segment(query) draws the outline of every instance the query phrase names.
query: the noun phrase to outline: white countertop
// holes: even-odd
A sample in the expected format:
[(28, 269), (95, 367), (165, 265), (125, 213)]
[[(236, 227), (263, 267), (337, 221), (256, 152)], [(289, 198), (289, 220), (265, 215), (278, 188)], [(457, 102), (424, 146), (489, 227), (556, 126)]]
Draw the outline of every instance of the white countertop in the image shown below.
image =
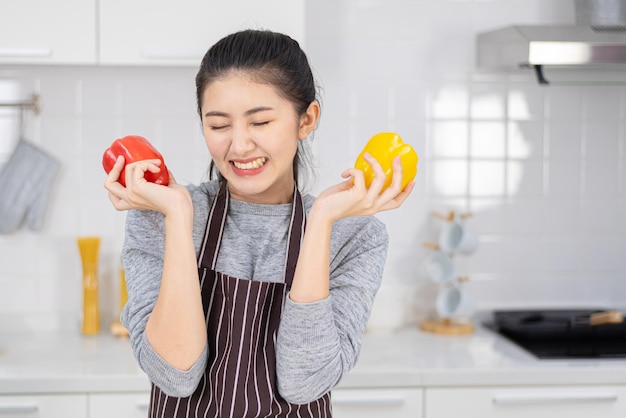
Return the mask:
[[(413, 328), (386, 334), (365, 334), (362, 353), (357, 365), (341, 383), (341, 387), (420, 387), (506, 385), (559, 385), (626, 384), (626, 360), (539, 360), (487, 329), (479, 327), (474, 334), (463, 336), (450, 336), (425, 333)], [(0, 332), (0, 394), (19, 393), (116, 392), (149, 391), (149, 381), (136, 365), (128, 339), (114, 337), (106, 333), (93, 337), (85, 337), (71, 331), (27, 333), (15, 332)]]
[(63, 331), (64, 332), (12, 333), (0, 332), (0, 394), (15, 393), (26, 393), (111, 392), (144, 391), (149, 390), (149, 381), (136, 364), (128, 339), (115, 337), (107, 333), (94, 336), (83, 336), (75, 332)]
[(417, 386), (421, 387), (515, 385), (549, 385), (626, 384), (626, 359), (566, 360), (540, 360), (491, 330), (479, 326), (473, 334), (456, 336), (426, 333), (416, 329), (406, 329), (390, 335), (366, 335), (359, 363), (341, 384), (345, 387), (388, 386)]

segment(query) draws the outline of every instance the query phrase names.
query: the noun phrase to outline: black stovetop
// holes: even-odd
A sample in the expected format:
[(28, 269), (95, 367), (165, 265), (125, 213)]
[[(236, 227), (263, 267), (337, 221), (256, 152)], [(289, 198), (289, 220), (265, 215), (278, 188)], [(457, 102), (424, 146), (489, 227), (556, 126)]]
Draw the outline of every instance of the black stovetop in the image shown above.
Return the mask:
[(485, 325), (540, 359), (581, 359), (626, 358), (626, 322), (591, 326), (583, 320), (592, 313), (604, 311), (600, 309), (594, 310), (535, 310), (513, 311), (495, 311), (493, 316)]

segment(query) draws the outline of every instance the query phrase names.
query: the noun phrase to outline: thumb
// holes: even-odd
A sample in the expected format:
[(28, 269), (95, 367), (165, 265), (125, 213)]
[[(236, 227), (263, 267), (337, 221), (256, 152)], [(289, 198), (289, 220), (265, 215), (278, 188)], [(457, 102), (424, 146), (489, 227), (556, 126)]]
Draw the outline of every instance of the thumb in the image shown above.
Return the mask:
[(171, 185), (173, 185), (178, 184), (172, 172), (168, 169), (169, 183)]

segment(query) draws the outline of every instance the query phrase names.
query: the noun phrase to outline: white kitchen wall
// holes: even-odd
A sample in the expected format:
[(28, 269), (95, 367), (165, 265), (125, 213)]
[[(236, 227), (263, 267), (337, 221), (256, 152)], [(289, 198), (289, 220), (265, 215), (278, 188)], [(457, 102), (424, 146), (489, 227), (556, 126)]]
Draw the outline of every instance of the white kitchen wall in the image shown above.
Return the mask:
[[(25, 112), (24, 139), (46, 150), (62, 163), (55, 181), (43, 231), (34, 232), (25, 228), (11, 235), (0, 235), (0, 313), (34, 314), (32, 321), (52, 321), (48, 326), (56, 326), (56, 313), (78, 325), (82, 301), (81, 266), (76, 240), (78, 236), (96, 235), (102, 238), (100, 250), (100, 282), (104, 321), (109, 322), (118, 309), (117, 291), (119, 282), (120, 252), (123, 240), (125, 214), (114, 210), (103, 187), (102, 152), (117, 138), (132, 133), (147, 136), (167, 157), (167, 163), (180, 182), (192, 182), (202, 178), (208, 164), (208, 154), (202, 138), (195, 106), (194, 68), (122, 68), (56, 67), (0, 68), (0, 92), (5, 91), (2, 102), (14, 102), (26, 98), (33, 92), (40, 93), (42, 105), (41, 115)], [(2, 120), (6, 129), (2, 134), (0, 156), (5, 162), (11, 154), (5, 151), (13, 147), (19, 136), (19, 111), (6, 109)]]
[[(341, 180), (338, 173), (352, 164), (363, 143), (377, 131), (394, 130), (415, 147), (420, 157), (417, 188), (401, 210), (379, 215), (388, 224), (391, 240), (385, 275), (369, 328), (387, 329), (431, 316), (436, 289), (419, 271), (430, 250), (423, 243), (434, 241), (444, 223), (432, 213), (472, 213), (467, 223), (479, 234), (480, 246), (472, 256), (454, 256), (460, 274), (470, 278), (463, 286), (481, 310), (535, 306), (623, 306), (626, 299), (626, 157), (625, 152), (626, 86), (538, 86), (531, 73), (501, 74), (478, 72), (474, 63), (475, 34), (513, 23), (574, 23), (573, 1), (565, 0), (362, 0), (308, 1), (306, 48), (321, 88), (322, 120), (313, 140), (319, 172), (315, 192)], [(0, 102), (20, 100), (37, 91), (42, 99), (42, 114), (26, 113), (23, 137), (59, 158), (63, 165), (54, 187), (44, 230), (39, 233), (24, 230), (0, 237), (0, 312), (30, 323), (57, 325), (57, 317), (69, 318), (69, 326), (78, 329), (81, 303), (80, 262), (75, 240), (78, 235), (102, 236), (100, 278), (105, 321), (111, 321), (117, 310), (116, 291), (125, 214), (113, 211), (103, 187), (102, 152), (115, 138), (132, 133), (145, 135), (161, 150), (179, 182), (199, 182), (209, 164), (195, 111), (194, 68), (60, 67), (0, 67)], [(0, 108), (0, 163), (7, 160), (19, 134), (18, 111)]]

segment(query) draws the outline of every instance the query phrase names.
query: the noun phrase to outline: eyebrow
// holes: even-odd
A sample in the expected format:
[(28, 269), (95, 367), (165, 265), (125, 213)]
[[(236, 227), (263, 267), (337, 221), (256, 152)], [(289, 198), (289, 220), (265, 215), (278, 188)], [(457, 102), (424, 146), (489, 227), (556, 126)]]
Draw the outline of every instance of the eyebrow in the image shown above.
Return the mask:
[[(273, 108), (272, 107), (264, 106), (260, 106), (247, 110), (244, 114), (245, 116), (249, 116), (253, 114), (265, 111), (273, 110)], [(231, 116), (227, 113), (219, 111), (210, 111), (204, 114), (205, 117), (213, 116), (226, 117)]]

